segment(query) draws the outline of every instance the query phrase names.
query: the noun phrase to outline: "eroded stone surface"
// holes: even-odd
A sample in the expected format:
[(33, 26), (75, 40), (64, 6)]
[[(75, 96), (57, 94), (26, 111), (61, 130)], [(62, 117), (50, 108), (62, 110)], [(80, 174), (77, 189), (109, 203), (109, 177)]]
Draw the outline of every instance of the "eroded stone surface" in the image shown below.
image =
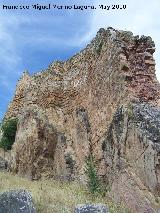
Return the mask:
[(107, 133), (103, 142), (104, 157), (108, 168), (106, 175), (112, 187), (112, 191), (114, 192), (115, 199), (121, 200), (121, 198), (127, 202), (134, 212), (156, 212), (150, 205), (151, 200), (154, 204), (154, 197), (151, 193), (147, 192), (147, 188), (155, 195), (159, 196), (159, 184), (160, 186), (159, 177), (159, 156), (160, 152), (159, 147), (160, 139), (159, 141), (160, 133), (160, 110), (157, 108), (152, 106), (147, 103), (134, 103), (131, 105), (125, 106), (119, 108), (115, 114), (112, 122)]
[(11, 161), (11, 168), (13, 172), (18, 173), (18, 175), (26, 177), (30, 179), (40, 179), (43, 175), (48, 176), (52, 173), (53, 167), (54, 155), (57, 143), (58, 138), (58, 134), (56, 129), (49, 123), (47, 118), (41, 111), (37, 111), (33, 108), (27, 108), (21, 117), (18, 124), (18, 130), (16, 136), (16, 142), (13, 146), (13, 150), (16, 150), (12, 152)]

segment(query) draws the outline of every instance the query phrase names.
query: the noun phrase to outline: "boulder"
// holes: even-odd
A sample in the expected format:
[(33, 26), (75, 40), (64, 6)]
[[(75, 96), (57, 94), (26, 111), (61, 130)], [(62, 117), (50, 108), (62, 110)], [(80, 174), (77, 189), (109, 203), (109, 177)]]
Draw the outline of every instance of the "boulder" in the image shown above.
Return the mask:
[(33, 204), (32, 198), (30, 193), (24, 190), (20, 189), (21, 190), (13, 190), (6, 192), (0, 194), (0, 213), (34, 213), (36, 212)]
[(105, 206), (107, 205), (99, 204), (81, 204), (77, 205), (75, 209), (75, 213), (109, 213), (109, 211), (107, 207)]

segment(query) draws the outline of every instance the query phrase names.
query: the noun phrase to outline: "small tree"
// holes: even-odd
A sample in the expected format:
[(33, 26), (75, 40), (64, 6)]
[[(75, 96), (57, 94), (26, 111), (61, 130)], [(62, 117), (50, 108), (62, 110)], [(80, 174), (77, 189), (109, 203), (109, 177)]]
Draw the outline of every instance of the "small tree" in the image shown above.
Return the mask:
[(89, 190), (91, 194), (101, 193), (102, 189), (102, 187), (100, 179), (98, 176), (96, 167), (96, 163), (95, 159), (91, 153), (86, 159), (85, 164), (86, 162), (85, 172), (87, 176), (87, 184), (88, 190)]
[(6, 121), (1, 125), (2, 135), (0, 142), (0, 147), (4, 149), (5, 150), (11, 150), (13, 144), (15, 140), (15, 137), (17, 129), (17, 119), (13, 118), (14, 119), (10, 119)]

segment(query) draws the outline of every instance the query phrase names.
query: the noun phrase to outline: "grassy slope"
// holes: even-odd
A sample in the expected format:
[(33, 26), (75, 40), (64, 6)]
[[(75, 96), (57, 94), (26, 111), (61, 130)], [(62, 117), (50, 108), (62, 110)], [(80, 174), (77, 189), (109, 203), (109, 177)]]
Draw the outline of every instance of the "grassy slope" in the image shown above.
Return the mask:
[(75, 183), (61, 183), (57, 181), (53, 180), (39, 181), (30, 181), (10, 174), (5, 172), (0, 172), (0, 192), (6, 191), (10, 189), (24, 188), (31, 192), (38, 213), (72, 213), (75, 205), (77, 204), (90, 203), (94, 202), (95, 203), (105, 203), (110, 209), (110, 213), (125, 213), (129, 212), (121, 205), (122, 206), (116, 206), (110, 199), (106, 197), (104, 198), (100, 197), (92, 198), (87, 192), (84, 186), (79, 185)]

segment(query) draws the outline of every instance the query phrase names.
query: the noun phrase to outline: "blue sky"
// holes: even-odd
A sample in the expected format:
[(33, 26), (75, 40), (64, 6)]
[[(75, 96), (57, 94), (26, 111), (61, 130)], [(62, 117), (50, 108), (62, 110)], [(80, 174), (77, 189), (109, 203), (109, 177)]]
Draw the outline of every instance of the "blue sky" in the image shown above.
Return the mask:
[(117, 29), (128, 30), (132, 31), (136, 35), (148, 35), (152, 37), (156, 44), (156, 51), (155, 55), (156, 63), (156, 70), (157, 78), (160, 80), (160, 15), (159, 11), (160, 5), (160, 0), (155, 0), (151, 1), (139, 0), (130, 1), (124, 0), (66, 0), (49, 1), (41, 0), (34, 1), (30, 0), (16, 1), (18, 0), (10, 1), (1, 1), (0, 6), (5, 5), (19, 5), (23, 3), (23, 5), (31, 5), (32, 2), (42, 4), (47, 4), (49, 3), (61, 5), (70, 5), (74, 4), (83, 5), (97, 5), (101, 4), (105, 5), (120, 4), (127, 4), (127, 10), (115, 10), (105, 11), (101, 10), (87, 11), (58, 11), (54, 10), (48, 11), (35, 11), (31, 10), (26, 12), (22, 11), (5, 11), (0, 7), (0, 119), (2, 119), (7, 108), (8, 103), (12, 98), (14, 94), (16, 83), (23, 71), (27, 69), (32, 74), (48, 67), (49, 64), (55, 60), (65, 60), (73, 55), (83, 48), (95, 35), (98, 29), (102, 27), (106, 28), (111, 26)]

